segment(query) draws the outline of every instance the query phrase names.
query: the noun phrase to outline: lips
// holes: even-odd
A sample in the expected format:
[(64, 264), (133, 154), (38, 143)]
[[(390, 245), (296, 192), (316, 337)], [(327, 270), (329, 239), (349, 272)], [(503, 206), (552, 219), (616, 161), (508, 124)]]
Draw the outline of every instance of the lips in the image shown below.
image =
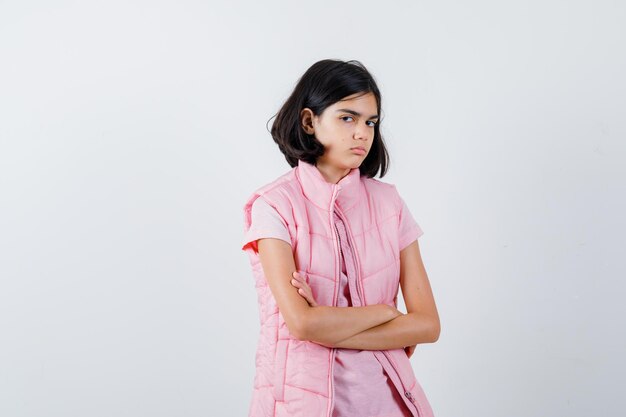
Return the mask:
[(352, 153), (360, 155), (364, 155), (366, 154), (366, 150), (362, 147), (353, 147), (355, 148), (351, 148)]

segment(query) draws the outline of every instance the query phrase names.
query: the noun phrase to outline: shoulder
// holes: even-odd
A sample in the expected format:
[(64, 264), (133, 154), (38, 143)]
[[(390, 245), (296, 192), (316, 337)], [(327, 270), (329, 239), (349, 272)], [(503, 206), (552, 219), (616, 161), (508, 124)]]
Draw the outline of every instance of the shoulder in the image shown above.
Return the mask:
[[(247, 227), (251, 222), (253, 205), (256, 213), (259, 208), (262, 210), (270, 208), (282, 218), (285, 223), (292, 223), (290, 219), (291, 208), (293, 204), (292, 199), (300, 193), (297, 187), (297, 179), (295, 176), (295, 167), (291, 169), (270, 182), (263, 185), (254, 190), (248, 197), (243, 205), (244, 221)], [(257, 200), (262, 200), (256, 204)]]
[(389, 209), (398, 212), (402, 206), (402, 202), (399, 193), (395, 184), (386, 182), (375, 178), (371, 178), (363, 177), (362, 181), (366, 191), (373, 199), (383, 204), (387, 205)]
[(251, 214), (253, 218), (268, 217), (280, 217), (276, 209), (271, 205), (269, 203), (262, 195), (258, 195), (253, 201), (251, 207)]
[(277, 178), (255, 189), (247, 198), (244, 204), (244, 211), (250, 210), (255, 200), (261, 196), (265, 197), (266, 202), (270, 202), (282, 194), (285, 194), (283, 190), (289, 188), (294, 181), (295, 177), (294, 172), (294, 167)]

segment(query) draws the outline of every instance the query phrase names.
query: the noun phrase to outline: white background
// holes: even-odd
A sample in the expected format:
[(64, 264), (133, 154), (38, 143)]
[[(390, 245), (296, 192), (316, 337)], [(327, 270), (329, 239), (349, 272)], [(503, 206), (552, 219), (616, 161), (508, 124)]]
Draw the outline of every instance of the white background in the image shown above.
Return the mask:
[(241, 251), (243, 204), (252, 191), (290, 168), (269, 135), (270, 120), (306, 69), (319, 59), (359, 59), (374, 74), (383, 95), (383, 129), (391, 155), (391, 171), (382, 181), (395, 183), (425, 233), (419, 240), (443, 328), (438, 343), (420, 345), (411, 361), (437, 417), (622, 416), (625, 405), (626, 351), (624, 292), (626, 241), (626, 5), (620, 1), (397, 1), (230, 2), (180, 1), (112, 1), (0, 2), (0, 416), (245, 416), (252, 392), (258, 320), (256, 295), (246, 253)]

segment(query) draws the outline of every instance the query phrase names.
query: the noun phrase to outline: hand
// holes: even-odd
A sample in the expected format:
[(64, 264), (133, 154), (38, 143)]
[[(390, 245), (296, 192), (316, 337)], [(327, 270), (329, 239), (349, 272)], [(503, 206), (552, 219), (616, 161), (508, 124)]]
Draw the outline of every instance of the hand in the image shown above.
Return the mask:
[(411, 345), (413, 346), (408, 346), (404, 348), (405, 351), (408, 357), (410, 358), (413, 354), (416, 348), (416, 345)]
[(388, 309), (391, 310), (393, 318), (395, 318), (404, 315), (404, 313), (403, 313), (395, 307), (390, 305), (386, 305), (390, 308)]
[(312, 307), (318, 306), (313, 296), (311, 288), (303, 277), (301, 277), (297, 271), (294, 271), (292, 275), (293, 277), (291, 281), (292, 285), (298, 288), (298, 293), (305, 298), (308, 303)]

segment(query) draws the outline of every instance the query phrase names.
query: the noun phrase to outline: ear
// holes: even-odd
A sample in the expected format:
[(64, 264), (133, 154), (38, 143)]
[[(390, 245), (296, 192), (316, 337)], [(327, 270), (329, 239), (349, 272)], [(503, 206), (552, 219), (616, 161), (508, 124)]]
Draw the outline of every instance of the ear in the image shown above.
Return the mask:
[(314, 134), (313, 120), (314, 116), (313, 112), (308, 108), (304, 108), (300, 113), (301, 117), (301, 125), (303, 129), (307, 134), (312, 135)]

